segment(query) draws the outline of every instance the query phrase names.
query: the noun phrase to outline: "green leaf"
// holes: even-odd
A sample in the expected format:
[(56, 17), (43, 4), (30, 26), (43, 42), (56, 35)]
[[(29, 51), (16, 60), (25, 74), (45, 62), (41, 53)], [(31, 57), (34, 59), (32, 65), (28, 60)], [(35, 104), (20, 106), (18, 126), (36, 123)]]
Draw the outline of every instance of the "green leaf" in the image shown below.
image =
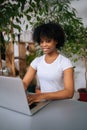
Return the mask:
[(26, 31), (28, 28), (28, 23), (26, 26)]
[(26, 15), (29, 22), (31, 20), (31, 16), (27, 15)]

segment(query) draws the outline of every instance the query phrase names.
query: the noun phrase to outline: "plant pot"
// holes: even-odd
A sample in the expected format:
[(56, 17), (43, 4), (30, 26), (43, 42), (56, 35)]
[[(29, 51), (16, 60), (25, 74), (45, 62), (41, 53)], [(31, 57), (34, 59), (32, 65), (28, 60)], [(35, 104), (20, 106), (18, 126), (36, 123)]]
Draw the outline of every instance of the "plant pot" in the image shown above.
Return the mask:
[(87, 102), (87, 90), (84, 88), (79, 88), (78, 90), (80, 97), (78, 100), (80, 101), (84, 101)]

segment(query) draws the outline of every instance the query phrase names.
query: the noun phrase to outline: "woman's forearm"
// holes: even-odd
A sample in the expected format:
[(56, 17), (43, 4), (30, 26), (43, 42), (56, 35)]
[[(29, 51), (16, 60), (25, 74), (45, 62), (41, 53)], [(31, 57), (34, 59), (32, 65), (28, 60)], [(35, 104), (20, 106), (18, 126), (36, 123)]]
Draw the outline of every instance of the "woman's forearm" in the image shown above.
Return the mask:
[(72, 98), (74, 93), (73, 91), (71, 92), (67, 90), (60, 90), (62, 91), (54, 92), (46, 93), (42, 93), (42, 95), (43, 99), (50, 100), (64, 99)]
[(65, 99), (72, 98), (73, 94), (74, 93), (66, 90), (60, 90), (62, 91), (54, 92), (41, 93), (37, 93), (33, 95), (29, 94), (28, 96), (28, 100), (30, 103), (43, 101), (44, 100), (54, 100)]

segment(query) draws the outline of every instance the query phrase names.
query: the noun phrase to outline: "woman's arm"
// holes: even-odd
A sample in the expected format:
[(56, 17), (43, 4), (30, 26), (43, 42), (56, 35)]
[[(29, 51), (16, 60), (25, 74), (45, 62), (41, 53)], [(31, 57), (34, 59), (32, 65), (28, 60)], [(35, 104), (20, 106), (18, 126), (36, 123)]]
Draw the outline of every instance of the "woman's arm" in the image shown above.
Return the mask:
[(73, 74), (74, 76), (73, 72), (73, 68), (69, 68), (69, 69), (64, 70), (64, 89), (56, 92), (51, 92), (43, 93), (39, 93), (35, 95), (30, 95), (28, 98), (29, 102), (32, 102), (30, 103), (34, 102), (38, 102), (44, 99), (49, 100), (65, 99), (72, 98), (74, 93), (74, 78)]
[(34, 78), (36, 74), (36, 70), (34, 69), (30, 66), (29, 66), (28, 70), (23, 79), (24, 88), (26, 91), (28, 87), (31, 82)]

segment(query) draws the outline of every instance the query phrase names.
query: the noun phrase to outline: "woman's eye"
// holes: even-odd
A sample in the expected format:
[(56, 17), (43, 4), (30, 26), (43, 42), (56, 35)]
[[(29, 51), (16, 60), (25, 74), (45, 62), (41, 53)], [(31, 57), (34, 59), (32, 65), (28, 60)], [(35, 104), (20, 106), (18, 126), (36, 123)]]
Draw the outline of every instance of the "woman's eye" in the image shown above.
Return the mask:
[(44, 41), (40, 41), (40, 44), (44, 43), (42, 42)]
[(52, 40), (48, 39), (44, 41), (40, 41), (41, 44), (45, 42), (46, 43), (50, 43), (51, 41)]
[(48, 43), (52, 41), (49, 39), (45, 41)]

